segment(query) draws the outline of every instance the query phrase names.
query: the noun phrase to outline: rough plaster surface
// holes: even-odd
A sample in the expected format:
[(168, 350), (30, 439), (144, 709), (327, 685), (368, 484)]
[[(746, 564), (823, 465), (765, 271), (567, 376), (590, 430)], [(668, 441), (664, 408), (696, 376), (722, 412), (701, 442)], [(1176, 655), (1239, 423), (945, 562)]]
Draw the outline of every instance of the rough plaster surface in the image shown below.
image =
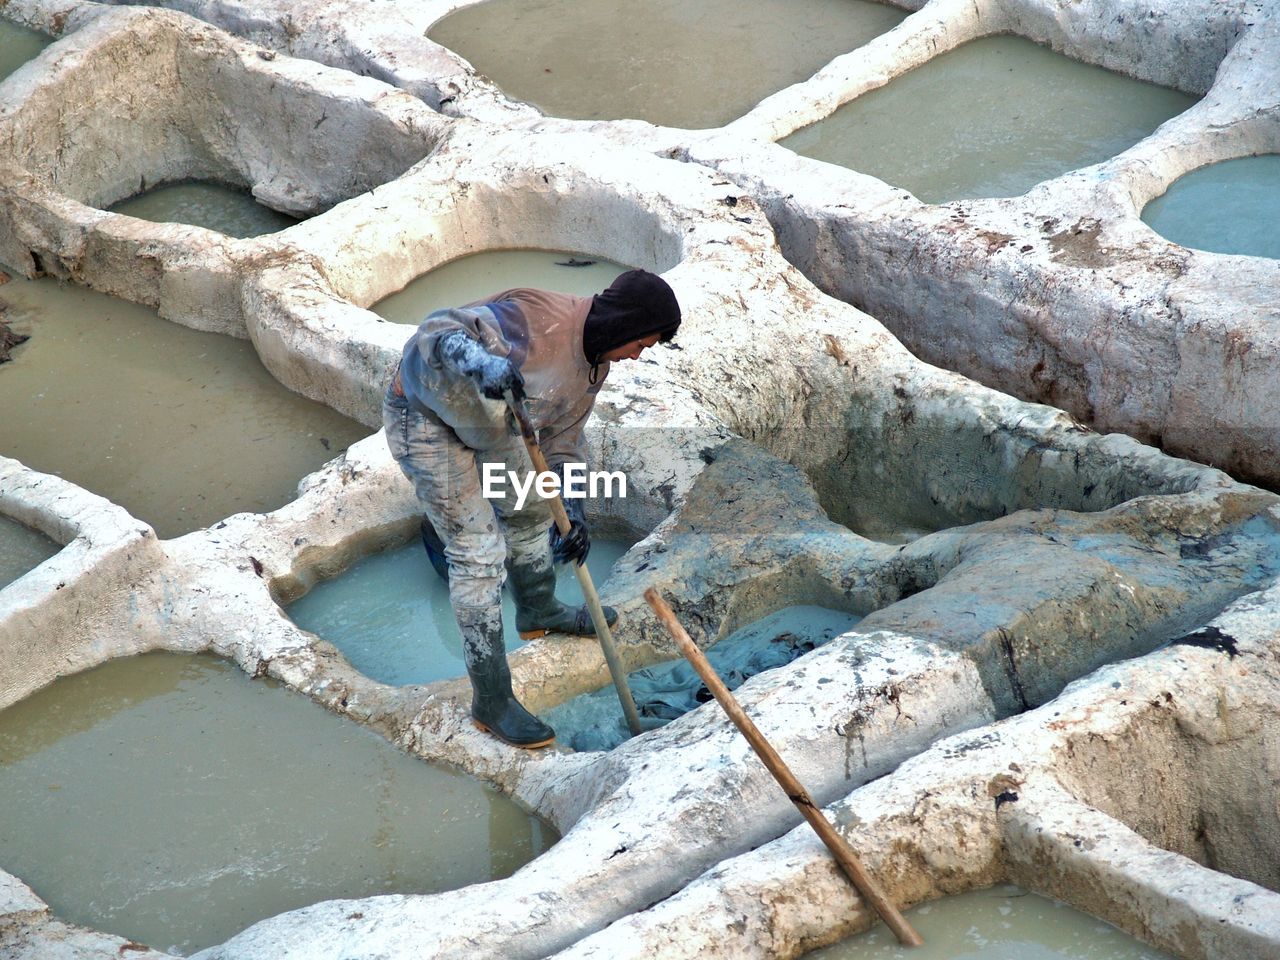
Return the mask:
[[(593, 461), (629, 473), (631, 496), (596, 508), (595, 523), (641, 536), (601, 592), (623, 614), (615, 635), (630, 668), (674, 655), (641, 593), (658, 586), (700, 644), (791, 603), (819, 603), (865, 616), (855, 629), (786, 668), (753, 678), (737, 695), (896, 897), (909, 903), (1009, 878), (1078, 904), (1184, 957), (1268, 957), (1278, 948), (1275, 849), (1252, 838), (1276, 833), (1280, 498), (1138, 442), (1148, 438), (1265, 480), (1266, 452), (1237, 440), (1267, 414), (1265, 344), (1222, 299), (1263, 300), (1268, 265), (1165, 249), (1136, 227), (1137, 196), (1197, 164), (1204, 129), (1262, 129), (1269, 19), (1241, 4), (1178, 4), (1151, 18), (1130, 4), (932, 3), (874, 44), (771, 98), (724, 131), (695, 135), (638, 124), (559, 122), (507, 101), (451, 54), (417, 37), (451, 5), (390, 2), (375, 23), (344, 2), (174, 4), (243, 37), (238, 39), (180, 12), (10, 0), (4, 14), (63, 36), (0, 89), (0, 261), (152, 304), (173, 321), (250, 339), (280, 382), (375, 427), (382, 384), (407, 332), (366, 309), (420, 273), (465, 253), (514, 245), (582, 249), (665, 273), (685, 309), (679, 344), (614, 370), (588, 431)], [(0, 510), (67, 544), (57, 556), (0, 591), (0, 704), (8, 705), (63, 674), (144, 650), (212, 651), (300, 690), (414, 753), (487, 778), (554, 822), (564, 840), (509, 879), (437, 895), (323, 903), (261, 922), (203, 956), (214, 958), (653, 956), (792, 957), (871, 922), (784, 797), (712, 705), (604, 755), (514, 751), (473, 730), (464, 679), (394, 689), (359, 675), (332, 646), (292, 625), (279, 606), (367, 554), (416, 536), (414, 498), (376, 433), (300, 483), (298, 499), (268, 516), (242, 514), (170, 542), (95, 495), (0, 458)], [(873, 180), (796, 158), (768, 142), (939, 50), (1003, 29), (1209, 97), (1121, 157), (1010, 200), (927, 207)], [(145, 223), (94, 209), (129, 193), (139, 170), (147, 183), (199, 173), (250, 186), (263, 201), (313, 218), (272, 237), (237, 242), (201, 229)], [(19, 880), (3, 876), (0, 957), (116, 957), (133, 945), (61, 924)], [(537, 710), (608, 682), (602, 656), (590, 641), (551, 636), (511, 656), (520, 696)], [(1003, 362), (1025, 387), (1036, 333), (1066, 356), (1102, 351), (1027, 394), (1071, 411), (1028, 403), (970, 381)], [(1171, 344), (1158, 315), (1170, 257), (1192, 265), (1204, 307)], [(1031, 333), (997, 311), (1006, 275), (1042, 297)], [(1235, 642), (1238, 655), (1162, 644), (1212, 623)], [(1212, 377), (1209, 352), (1229, 349), (1249, 359), (1226, 385)], [(1223, 457), (1178, 439), (1177, 416), (1235, 452)], [(1140, 349), (1113, 317), (1089, 318), (1121, 294)], [(924, 355), (931, 334), (952, 373), (917, 360), (893, 335)], [(1120, 362), (1132, 354), (1151, 367), (1139, 384)], [(1096, 434), (1075, 417), (1138, 436)], [(1220, 412), (1243, 389), (1248, 411)], [(1130, 419), (1109, 412), (1098, 379)]]

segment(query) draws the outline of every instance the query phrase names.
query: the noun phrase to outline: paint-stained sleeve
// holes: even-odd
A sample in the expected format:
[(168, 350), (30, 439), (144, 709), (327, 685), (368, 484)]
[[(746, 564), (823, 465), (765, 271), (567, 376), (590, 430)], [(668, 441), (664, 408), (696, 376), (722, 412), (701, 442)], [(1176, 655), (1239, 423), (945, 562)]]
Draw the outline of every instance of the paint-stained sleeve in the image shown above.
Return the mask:
[(405, 345), (400, 366), (402, 388), (412, 404), (440, 415), (452, 426), (473, 421), (482, 416), (473, 409), (479, 400), (476, 391), (468, 377), (453, 366), (442, 363), (438, 348), (439, 339), (447, 334), (460, 331), (477, 342), (487, 352), (497, 356), (505, 356), (510, 349), (497, 330), (490, 311), (481, 307), (447, 309), (434, 312), (425, 319)]
[(444, 309), (430, 314), (419, 327), (416, 336), (416, 347), (423, 363), (436, 369), (443, 366), (438, 348), (440, 339), (447, 334), (460, 331), (479, 343), (486, 352), (498, 356), (505, 356), (509, 348), (494, 331), (489, 329), (483, 321), (489, 318), (489, 313), (482, 304), (476, 307)]
[(587, 458), (583, 431), (604, 380), (602, 376), (599, 382), (591, 386), (578, 403), (564, 416), (555, 422), (542, 427), (539, 431), (539, 443), (550, 468), (555, 471), (564, 463), (586, 463)]

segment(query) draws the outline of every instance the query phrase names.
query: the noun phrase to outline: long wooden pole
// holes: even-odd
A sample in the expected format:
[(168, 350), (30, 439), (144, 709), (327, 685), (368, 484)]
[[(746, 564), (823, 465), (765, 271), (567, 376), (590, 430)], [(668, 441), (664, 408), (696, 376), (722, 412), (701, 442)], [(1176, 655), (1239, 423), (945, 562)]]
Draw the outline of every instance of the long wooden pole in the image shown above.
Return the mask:
[[(574, 563), (573, 567), (578, 580), (621, 705), (625, 721), (632, 736), (638, 735), (642, 730), (635, 704), (613, 641), (612, 634), (588, 569), (584, 563)], [(506, 399), (519, 428), (535, 470), (540, 473), (549, 472), (549, 467), (537, 441), (536, 433), (522, 402), (508, 391)], [(561, 534), (566, 535), (570, 532), (571, 524), (560, 496), (555, 494), (549, 501), (554, 521)]]
[(810, 796), (729, 691), (703, 653), (688, 635), (667, 603), (653, 587), (644, 593), (645, 598), (666, 627), (682, 653), (705, 683), (712, 694), (796, 807), (813, 828), (857, 890), (873, 907), (903, 945), (920, 946), (923, 940), (861, 864), (854, 852), (817, 807)]

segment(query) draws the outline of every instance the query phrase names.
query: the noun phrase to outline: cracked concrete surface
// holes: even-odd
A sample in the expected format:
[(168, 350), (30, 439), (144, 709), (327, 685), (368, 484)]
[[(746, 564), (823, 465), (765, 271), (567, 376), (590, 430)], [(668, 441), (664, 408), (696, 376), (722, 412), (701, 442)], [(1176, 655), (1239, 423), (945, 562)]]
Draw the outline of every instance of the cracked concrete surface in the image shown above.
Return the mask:
[[(640, 594), (657, 586), (703, 645), (788, 604), (815, 603), (864, 616), (853, 631), (738, 690), (746, 709), (896, 897), (908, 903), (1009, 879), (1073, 903), (1184, 957), (1266, 957), (1277, 951), (1275, 823), (1280, 498), (1231, 477), (1275, 483), (1274, 411), (1267, 407), (1274, 262), (1195, 253), (1152, 238), (1136, 212), (1182, 171), (1269, 144), (1275, 21), (1262, 5), (1181, 3), (1149, 18), (1124, 3), (929, 3), (891, 32), (714, 132), (557, 120), (507, 100), (454, 55), (418, 37), (453, 5), (391, 3), (374, 24), (349, 3), (173, 3), (179, 10), (8, 0), (3, 14), (62, 37), (0, 87), (0, 261), (154, 306), (169, 320), (248, 339), (283, 384), (375, 428), (383, 379), (406, 334), (366, 308), (419, 274), (468, 252), (520, 246), (579, 249), (664, 273), (687, 317), (676, 345), (610, 376), (588, 431), (594, 465), (627, 470), (631, 496), (595, 507), (594, 523), (640, 536), (601, 591), (623, 616), (615, 636), (629, 668), (669, 659), (675, 651)], [(143, 650), (211, 651), (301, 691), (415, 754), (486, 778), (553, 822), (564, 839), (510, 878), (437, 895), (328, 902), (259, 922), (203, 958), (797, 956), (872, 921), (729, 724), (709, 705), (605, 754), (513, 751), (470, 727), (465, 679), (397, 689), (363, 677), (329, 644), (293, 625), (281, 606), (363, 556), (416, 537), (415, 502), (377, 433), (302, 481), (296, 501), (268, 515), (243, 514), (172, 541), (92, 493), (0, 458), (0, 511), (67, 546), (0, 593), (0, 706), (71, 672)], [(878, 181), (794, 156), (770, 142), (943, 49), (998, 31), (1014, 31), (1082, 58), (1206, 95), (1200, 104), (1117, 158), (1006, 200), (927, 206)], [(200, 228), (147, 223), (97, 209), (147, 184), (193, 175), (226, 180), (309, 220), (274, 235), (237, 242)], [(0, 874), (0, 957), (115, 957), (132, 944), (62, 923), (19, 879)], [(536, 711), (608, 682), (602, 656), (590, 641), (550, 636), (511, 656), (519, 695)]]

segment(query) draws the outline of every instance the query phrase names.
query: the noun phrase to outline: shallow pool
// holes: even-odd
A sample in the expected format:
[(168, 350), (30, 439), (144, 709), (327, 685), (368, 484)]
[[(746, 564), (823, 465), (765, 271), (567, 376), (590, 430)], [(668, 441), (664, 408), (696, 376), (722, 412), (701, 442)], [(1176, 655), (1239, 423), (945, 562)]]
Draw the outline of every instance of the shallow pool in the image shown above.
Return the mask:
[(1142, 211), (1142, 219), (1164, 237), (1183, 246), (1212, 252), (1280, 258), (1280, 153), (1233, 159), (1194, 170), (1174, 182), (1165, 194), (1151, 201)]
[(907, 13), (887, 5), (856, 0), (698, 0), (649, 0), (641, 4), (619, 0), (489, 0), (454, 11), (428, 29), (429, 38), (461, 55), (511, 97), (531, 103), (549, 115), (580, 119), (632, 118), (679, 128), (719, 127), (743, 115), (766, 96), (811, 76), (834, 57), (854, 50), (903, 21)]
[(61, 546), (43, 534), (0, 514), (0, 588), (17, 579), (57, 553)]
[(37, 470), (58, 475), (119, 504), (168, 539), (210, 525), (236, 512), (274, 510), (295, 498), (297, 482), (373, 430), (280, 385), (263, 366), (249, 341), (190, 329), (160, 318), (154, 310), (47, 278), (36, 281), (14, 279), (0, 286), (0, 297), (10, 305), (6, 316), (14, 331), (31, 337), (12, 351), (12, 360), (0, 366), (0, 453)]
[(806, 960), (1174, 960), (1168, 954), (1147, 945), (1115, 927), (1071, 907), (1009, 884), (950, 897), (913, 907), (904, 914), (926, 943), (921, 948), (902, 947), (884, 924), (835, 945), (805, 955)]
[(0, 714), (0, 865), (27, 882), (59, 917), (182, 954), (220, 942), (258, 920), (321, 900), (395, 893), (429, 893), (506, 876), (555, 842), (555, 831), (483, 782), (411, 757), (364, 728), (271, 681), (250, 679), (233, 664), (205, 655), (152, 654), (124, 659), (57, 682)]
[(51, 37), (0, 17), (0, 80), (4, 79), (38, 54), (53, 41)]
[(276, 232), (298, 223), (297, 219), (258, 203), (249, 191), (223, 184), (205, 181), (185, 181), (158, 186), (112, 205), (109, 211), (151, 221), (179, 223), (200, 226), (237, 238), (247, 238)]
[(976, 40), (932, 60), (840, 107), (830, 116), (778, 141), (801, 155), (851, 168), (905, 189), (924, 202), (937, 203), (964, 198), (1017, 196), (1040, 182), (1104, 160), (1125, 150), (1195, 102), (1190, 96), (1071, 59), (1020, 37), (1002, 36)]
[(577, 253), (541, 250), (491, 250), (462, 257), (421, 275), (400, 291), (374, 304), (370, 309), (384, 319), (416, 325), (432, 311), (463, 305), (502, 291), (519, 287), (531, 287), (582, 296), (590, 296), (607, 288), (618, 275), (629, 268), (603, 258)]
[[(287, 608), (288, 615), (297, 625), (336, 645), (358, 671), (373, 679), (392, 685), (414, 684), (466, 675), (460, 639), (449, 600), (447, 584), (433, 571), (421, 542), (416, 538), (409, 544), (364, 558), (338, 576), (318, 584)], [(631, 544), (593, 538), (587, 565), (598, 591), (607, 579), (612, 566)], [(569, 566), (557, 566), (557, 597), (566, 604), (581, 604), (583, 600), (577, 579)], [(515, 628), (515, 608), (509, 590), (504, 590), (503, 609), (506, 648), (509, 652), (523, 645)]]

